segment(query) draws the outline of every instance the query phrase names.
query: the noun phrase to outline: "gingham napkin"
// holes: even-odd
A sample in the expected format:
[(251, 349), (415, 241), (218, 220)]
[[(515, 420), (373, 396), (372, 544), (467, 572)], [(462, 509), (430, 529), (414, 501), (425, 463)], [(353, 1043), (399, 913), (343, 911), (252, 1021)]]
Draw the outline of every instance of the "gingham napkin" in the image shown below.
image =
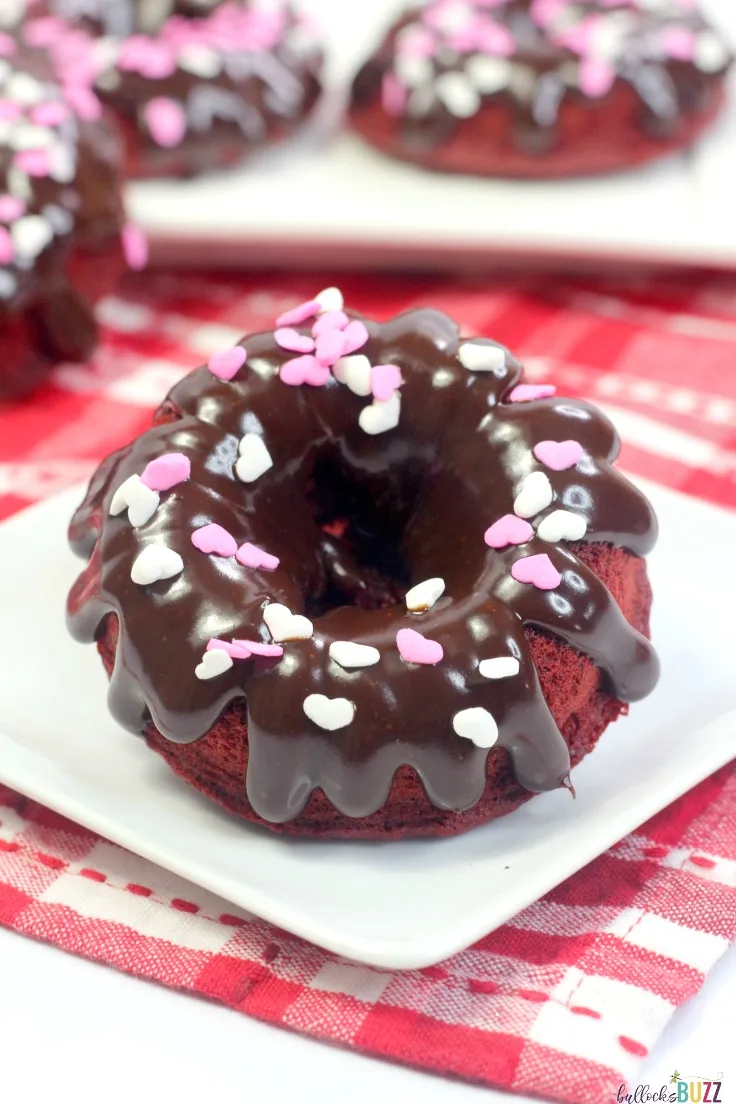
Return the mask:
[[(731, 764), (500, 929), (438, 966), (416, 971), (384, 971), (350, 963), (243, 912), (0, 785), (0, 924), (134, 974), (221, 1001), (238, 1011), (367, 1053), (512, 1090), (580, 1104), (612, 1104), (621, 1083), (630, 1081), (677, 1006), (696, 992), (708, 971), (736, 937), (736, 766)], [(456, 316), (468, 333), (493, 335), (521, 355), (533, 380), (553, 379), (567, 394), (591, 397), (612, 414), (625, 439), (624, 460), (629, 470), (725, 505), (736, 505), (736, 279), (712, 278), (622, 289), (550, 281), (497, 288), (448, 286), (435, 280), (378, 281), (352, 277), (342, 283), (349, 304), (380, 318), (421, 303), (436, 306)], [(44, 391), (24, 407), (0, 407), (0, 517), (84, 477), (97, 459), (147, 426), (152, 406), (182, 373), (253, 328), (269, 328), (275, 315), (315, 291), (324, 279), (274, 277), (268, 280), (151, 275), (139, 278), (122, 296), (103, 303), (104, 343), (89, 367), (62, 366)]]

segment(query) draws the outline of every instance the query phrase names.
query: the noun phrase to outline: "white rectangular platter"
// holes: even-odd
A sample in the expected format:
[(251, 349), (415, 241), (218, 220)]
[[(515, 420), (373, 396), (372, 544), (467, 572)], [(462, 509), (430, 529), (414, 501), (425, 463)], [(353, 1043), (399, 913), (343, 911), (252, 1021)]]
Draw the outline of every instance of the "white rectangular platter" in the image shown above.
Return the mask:
[[(568, 181), (517, 182), (435, 174), (386, 158), (336, 126), (349, 79), (405, 0), (375, 0), (361, 4), (335, 0), (300, 0), (324, 29), (330, 60), (329, 101), (318, 125), (296, 142), (255, 160), (250, 166), (193, 180), (136, 183), (129, 186), (130, 212), (151, 237), (155, 259), (171, 263), (221, 263), (241, 267), (270, 263), (367, 268), (376, 263), (450, 268), (488, 266), (501, 260), (571, 258), (591, 263), (602, 259), (736, 266), (736, 221), (732, 216), (732, 199), (736, 182), (736, 76), (727, 113), (694, 150), (632, 172)], [(736, 43), (736, 7), (731, 0), (703, 0), (715, 18)]]
[(0, 527), (0, 780), (240, 907), (349, 958), (383, 967), (412, 968), (435, 964), (500, 925), (736, 755), (736, 681), (733, 677), (736, 631), (725, 614), (736, 607), (736, 588), (731, 574), (707, 569), (706, 548), (733, 550), (736, 546), (736, 515), (657, 488), (648, 488), (659, 514), (663, 535), (650, 560), (655, 596), (654, 637), (662, 659), (663, 678), (656, 692), (606, 733), (596, 751), (574, 773), (577, 801), (564, 790), (540, 796), (507, 817), (454, 839), (386, 843), (326, 842), (283, 839), (228, 816), (176, 778), (146, 744), (116, 727), (105, 709), (106, 678), (94, 648), (77, 645), (66, 634), (63, 615), (66, 593), (81, 565), (65, 548), (64, 527), (82, 490), (73, 490), (26, 511)]

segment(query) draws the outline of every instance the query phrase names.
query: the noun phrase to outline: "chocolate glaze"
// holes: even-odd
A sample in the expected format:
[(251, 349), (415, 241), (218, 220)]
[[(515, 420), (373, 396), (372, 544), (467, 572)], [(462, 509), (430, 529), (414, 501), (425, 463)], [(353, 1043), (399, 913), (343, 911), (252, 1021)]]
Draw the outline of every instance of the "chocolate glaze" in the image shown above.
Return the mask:
[[(538, 792), (567, 783), (569, 754), (541, 693), (524, 631), (526, 625), (549, 632), (592, 657), (601, 668), (603, 685), (625, 702), (649, 694), (657, 679), (657, 660), (649, 643), (627, 623), (609, 592), (569, 545), (540, 541), (493, 552), (483, 541), (487, 526), (510, 511), (524, 476), (542, 468), (531, 451), (540, 440), (578, 440), (585, 454), (573, 471), (547, 472), (556, 496), (550, 509), (565, 507), (586, 517), (590, 541), (608, 542), (643, 556), (656, 540), (656, 522), (648, 501), (611, 466), (619, 447), (614, 429), (604, 416), (584, 403), (563, 399), (504, 403), (522, 371), (510, 353), (496, 373), (468, 371), (458, 360), (459, 327), (439, 311), (417, 309), (382, 325), (367, 320), (370, 362), (399, 364), (404, 381), (399, 427), (372, 437), (358, 428), (358, 414), (366, 402), (332, 379), (322, 388), (284, 386), (277, 370), (289, 357), (267, 332), (243, 340), (249, 362), (229, 384), (198, 368), (173, 388), (160, 414), (166, 419), (102, 464), (70, 526), (70, 541), (90, 562), (69, 595), (69, 629), (78, 640), (92, 642), (110, 612), (120, 619), (120, 635), (109, 699), (113, 715), (130, 730), (141, 733), (150, 719), (169, 740), (188, 743), (203, 736), (233, 699), (247, 698), (249, 751), (247, 793), (256, 813), (274, 823), (296, 818), (318, 786), (342, 813), (359, 818), (381, 807), (399, 765), (413, 765), (433, 803), (443, 809), (468, 809), (484, 792), (486, 751), (454, 733), (451, 718), (460, 710), (481, 705), (492, 712), (520, 784)], [(372, 610), (345, 605), (319, 610), (331, 586), (354, 596), (366, 567), (352, 563), (343, 542), (325, 538), (305, 494), (327, 464), (335, 475), (324, 482), (353, 484), (359, 514), (367, 501), (399, 538), (411, 583), (441, 575), (447, 591), (431, 610), (413, 615), (402, 602)], [(295, 613), (314, 610), (314, 638), (286, 644), (283, 659), (239, 661), (221, 677), (201, 682), (193, 674), (210, 638), (270, 639), (261, 616), (268, 601), (282, 602)], [(191, 479), (162, 494), (159, 508), (149, 522), (136, 530), (123, 515), (109, 516), (110, 498), (119, 485), (155, 457), (175, 450), (191, 458)], [(193, 548), (191, 531), (211, 521), (281, 557), (278, 571), (257, 571)], [(161, 540), (181, 554), (185, 570), (175, 578), (141, 588), (130, 580), (131, 563), (145, 544)], [(311, 693), (346, 697), (357, 706), (353, 723), (335, 732), (324, 732), (307, 719), (301, 706)], [(249, 431), (262, 434), (274, 466), (250, 485), (233, 476), (239, 439)], [(509, 569), (520, 556), (546, 552), (563, 576), (559, 588), (546, 592), (514, 581)], [(395, 633), (409, 626), (442, 643), (446, 657), (436, 666), (409, 665), (398, 653)], [(350, 640), (378, 647), (382, 660), (371, 668), (344, 670), (327, 655), (334, 640)], [(521, 664), (518, 676), (490, 682), (477, 671), (483, 658), (513, 654)]]
[[(128, 173), (137, 176), (176, 174), (189, 175), (241, 160), (244, 155), (289, 134), (309, 115), (319, 95), (322, 52), (313, 31), (286, 3), (265, 5), (258, 0), (220, 0), (210, 3), (146, 3), (129, 0), (48, 0), (47, 8), (59, 23), (48, 36), (48, 50), (62, 78), (71, 79), (82, 63), (96, 95), (116, 113), (122, 125), (128, 148)], [(172, 135), (171, 124), (159, 131), (152, 123), (151, 102), (160, 109), (162, 99), (169, 113), (180, 113), (182, 134)], [(28, 38), (45, 40), (48, 21), (33, 8), (22, 33)], [(251, 26), (249, 20), (261, 9), (267, 13)]]
[[(507, 0), (490, 7), (477, 0), (461, 1), (479, 17), (509, 33), (497, 46), (491, 39), (482, 50), (463, 38), (463, 26), (443, 27), (433, 21), (431, 13), (449, 5), (443, 0), (412, 8), (391, 28), (384, 41), (356, 76), (353, 88), (353, 116), (357, 126), (371, 134), (374, 125), (360, 123), (366, 111), (380, 111), (383, 90), (383, 112), (393, 117), (408, 158), (425, 160), (430, 150), (449, 144), (460, 129), (483, 144), (483, 134), (474, 129), (474, 118), (485, 118), (486, 142), (502, 148), (500, 111), (507, 122), (503, 141), (524, 154), (540, 157), (569, 142), (572, 155), (575, 145), (599, 141), (582, 107), (600, 114), (609, 143), (617, 138), (623, 148), (618, 156), (626, 163), (631, 129), (660, 142), (686, 135), (690, 121), (709, 118), (721, 105), (724, 78), (731, 62), (729, 47), (693, 5), (683, 0), (666, 0), (645, 10), (634, 0), (566, 0)], [(446, 74), (466, 74), (469, 89), (478, 94), (478, 110), (453, 111), (451, 100), (444, 99), (439, 88)], [(429, 56), (405, 44), (416, 28), (435, 40)], [(592, 17), (600, 21), (599, 37), (575, 38), (575, 32)], [(592, 83), (601, 78), (590, 72), (590, 64), (610, 67), (610, 79), (594, 92)], [(497, 80), (472, 74), (474, 65), (493, 62), (498, 66)], [(387, 101), (384, 82), (388, 78), (398, 82), (395, 105)], [(683, 56), (682, 35), (690, 35), (694, 57)], [(590, 170), (613, 166), (593, 163)], [(437, 167), (462, 168), (451, 162)], [(573, 171), (565, 161), (561, 170)]]
[[(89, 303), (123, 266), (119, 237), (123, 221), (119, 178), (121, 149), (116, 135), (104, 121), (94, 123), (80, 119), (67, 102), (47, 60), (38, 50), (28, 50), (8, 38), (6, 56), (0, 57), (0, 98), (9, 117), (0, 123), (0, 233), (10, 245), (10, 254), (0, 259), (0, 328), (8, 337), (12, 361), (25, 343), (31, 367), (39, 356), (54, 359), (76, 359), (90, 354), (97, 332)], [(24, 161), (26, 155), (46, 157), (49, 163), (40, 167)], [(20, 369), (12, 389), (22, 391), (26, 382)], [(42, 111), (58, 111), (58, 122), (46, 121)], [(18, 332), (25, 336), (17, 351), (10, 335)], [(17, 365), (1, 365), (13, 373)], [(96, 270), (105, 266), (107, 279)]]

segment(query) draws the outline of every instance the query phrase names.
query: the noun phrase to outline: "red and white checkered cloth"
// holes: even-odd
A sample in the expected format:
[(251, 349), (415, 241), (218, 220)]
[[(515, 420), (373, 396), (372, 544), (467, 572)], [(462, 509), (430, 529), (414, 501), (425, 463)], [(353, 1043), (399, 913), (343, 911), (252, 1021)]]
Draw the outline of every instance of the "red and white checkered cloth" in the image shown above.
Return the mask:
[[(731, 764), (497, 931), (439, 966), (417, 971), (383, 971), (350, 963), (246, 914), (0, 785), (0, 923), (128, 972), (220, 1001), (241, 1012), (368, 1053), (511, 1090), (582, 1104), (612, 1104), (621, 1083), (635, 1080), (636, 1070), (678, 1005), (692, 996), (736, 935), (736, 765)], [(497, 288), (418, 279), (384, 280), (350, 277), (341, 282), (350, 305), (381, 318), (422, 303), (448, 310), (468, 333), (493, 335), (519, 353), (532, 380), (554, 380), (565, 393), (593, 398), (615, 418), (625, 440), (623, 459), (628, 469), (720, 504), (736, 506), (736, 281), (725, 277), (626, 287), (534, 280)], [(120, 297), (103, 303), (104, 343), (89, 367), (63, 366), (46, 389), (24, 407), (0, 407), (0, 517), (83, 478), (101, 456), (147, 427), (151, 409), (182, 373), (253, 328), (269, 328), (277, 313), (312, 294), (319, 279), (151, 276), (137, 278)]]

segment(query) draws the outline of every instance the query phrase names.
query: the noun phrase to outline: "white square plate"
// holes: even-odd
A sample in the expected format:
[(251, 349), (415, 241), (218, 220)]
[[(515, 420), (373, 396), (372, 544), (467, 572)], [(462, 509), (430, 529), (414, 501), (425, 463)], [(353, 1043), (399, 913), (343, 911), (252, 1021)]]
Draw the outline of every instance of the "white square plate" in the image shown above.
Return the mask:
[(736, 549), (736, 516), (659, 488), (647, 488), (659, 513), (663, 536), (651, 559), (655, 596), (654, 636), (663, 663), (663, 678), (656, 692), (606, 733), (598, 749), (573, 774), (579, 797), (573, 802), (565, 790), (540, 796), (506, 818), (454, 839), (381, 843), (321, 842), (283, 839), (228, 816), (177, 779), (143, 743), (119, 729), (106, 713), (106, 678), (94, 648), (77, 646), (66, 634), (63, 617), (66, 592), (81, 565), (64, 546), (65, 525), (82, 492), (78, 488), (17, 515), (0, 529), (0, 779), (116, 842), (288, 930), (353, 959), (392, 969), (430, 965), (465, 947), (521, 910), (736, 754), (736, 680), (733, 676), (736, 635), (732, 622), (736, 590), (732, 577), (707, 565), (707, 549), (719, 549), (725, 558)]

